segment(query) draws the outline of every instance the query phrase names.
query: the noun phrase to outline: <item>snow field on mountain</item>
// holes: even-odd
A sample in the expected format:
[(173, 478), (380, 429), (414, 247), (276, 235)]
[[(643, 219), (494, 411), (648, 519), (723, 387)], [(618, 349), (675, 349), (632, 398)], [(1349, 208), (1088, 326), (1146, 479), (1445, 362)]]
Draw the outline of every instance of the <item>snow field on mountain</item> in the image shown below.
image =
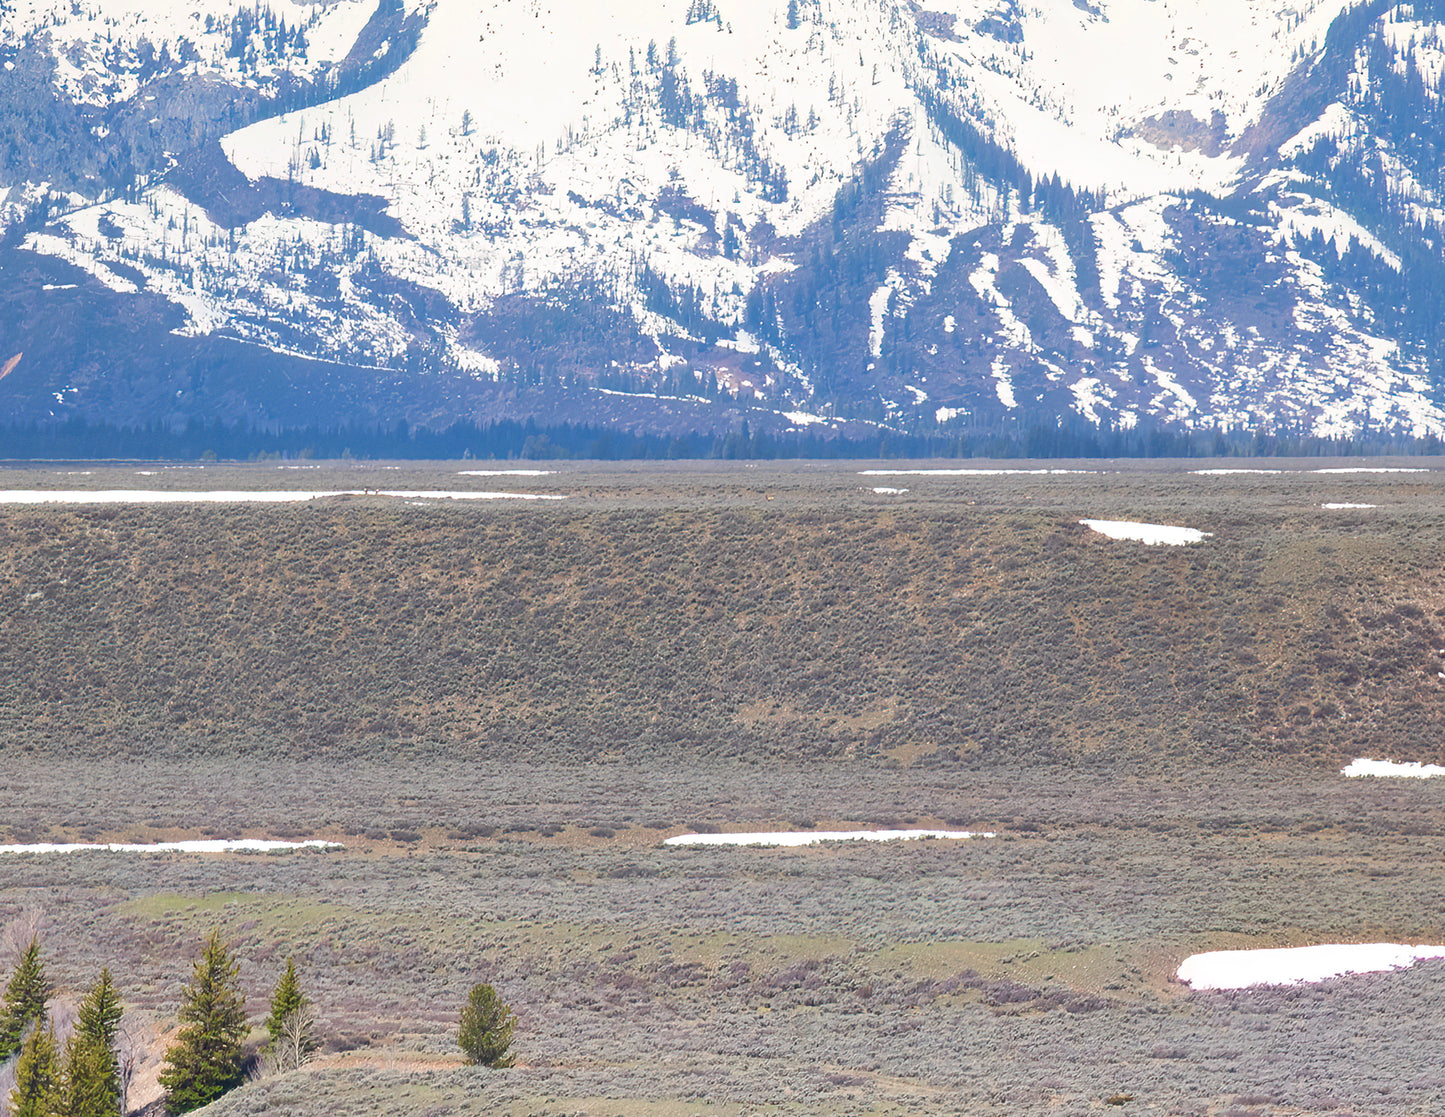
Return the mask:
[[(730, 0), (723, 30), (710, 20), (686, 25), (682, 4), (657, 1), (610, 8), (574, 0), (543, 6), (535, 0), (478, 5), (468, 0), (443, 0), (434, 7), (415, 53), (395, 75), (368, 89), (324, 106), (258, 124), (226, 138), (225, 148), (244, 173), (285, 177), (302, 115), (305, 138), (327, 126), (333, 137), (318, 168), (299, 168), (308, 184), (345, 193), (369, 190), (390, 197), (395, 185), (405, 185), (395, 213), (418, 236), (451, 224), (480, 155), (492, 149), (523, 158), (525, 170), (564, 197), (572, 189), (588, 201), (618, 203), (622, 185), (650, 197), (672, 180), (714, 213), (733, 205), (750, 226), (765, 214), (785, 234), (818, 217), (841, 181), (835, 171), (850, 168), (884, 132), (907, 91), (888, 66), (886, 22), (875, 9), (840, 5), (838, 31), (783, 27), (785, 5), (774, 0)], [(743, 177), (703, 156), (701, 138), (661, 124), (654, 113), (626, 122), (624, 100), (635, 84), (648, 81), (647, 54), (664, 55), (675, 38), (679, 70), (695, 94), (703, 93), (703, 71), (737, 79), (739, 96), (754, 105), (768, 146), (789, 167), (793, 200), (776, 207), (760, 202)], [(888, 94), (848, 108), (848, 119), (838, 112), (845, 91), (861, 83), (877, 64)], [(791, 108), (803, 122), (816, 112), (817, 125), (790, 137), (773, 120)], [(380, 133), (390, 133), (387, 157), (373, 161), (371, 151)], [(550, 207), (544, 195), (532, 199), (544, 212)], [(866, 49), (856, 60), (848, 51), (857, 43)], [(829, 86), (836, 86), (840, 100), (829, 103)], [(588, 184), (585, 177), (600, 170), (602, 180)], [(823, 189), (811, 191), (815, 175)]]
[[(1360, 221), (1311, 195), (1300, 171), (1278, 170), (1263, 179), (1280, 260), (1292, 318), (1278, 326), (1222, 323), (1211, 296), (1179, 270), (1192, 229), (1222, 229), (1234, 223), (1187, 193), (1232, 191), (1242, 163), (1227, 151), (1318, 43), (1347, 0), (1099, 0), (1037, 0), (1001, 8), (990, 0), (940, 0), (923, 10), (902, 0), (808, 0), (790, 29), (786, 0), (652, 0), (612, 7), (575, 0), (403, 0), (422, 28), (414, 54), (393, 74), (367, 89), (249, 126), (221, 140), (241, 172), (349, 195), (372, 194), (405, 234), (391, 237), (287, 214), (223, 230), (162, 181), (135, 202), (112, 201), (68, 215), (28, 238), (27, 247), (72, 262), (118, 293), (157, 292), (186, 312), (179, 334), (227, 333), (279, 353), (383, 368), (417, 354), (491, 380), (508, 362), (484, 314), (504, 295), (567, 300), (578, 288), (633, 315), (646, 349), (627, 371), (664, 372), (684, 361), (667, 339), (687, 332), (657, 310), (655, 280), (698, 293), (701, 314), (741, 337), (750, 291), (808, 262), (790, 239), (829, 215), (839, 189), (872, 160), (889, 158), (876, 231), (903, 233), (871, 279), (867, 348), (879, 371), (870, 415), (890, 424), (927, 411), (944, 421), (966, 410), (937, 364), (909, 379), (883, 360), (896, 320), (934, 331), (938, 322), (917, 318), (961, 236), (985, 247), (965, 277), (993, 320), (970, 373), (1010, 411), (1050, 398), (1091, 421), (1250, 424), (1267, 414), (1308, 422), (1319, 435), (1346, 435), (1379, 425), (1445, 432), (1424, 368), (1295, 250), (1317, 231), (1340, 247), (1354, 240), (1396, 266), (1400, 257)], [(196, 49), (184, 73), (261, 89), (285, 73), (309, 80), (346, 53), (374, 9), (371, 0), (340, 0), (276, 10), (308, 38), (303, 56), (286, 46), (239, 70), (228, 27), (244, 0), (223, 0), (210, 33), (201, 14), (159, 0), (23, 1), (17, 26), (41, 28), (52, 53), (68, 54), (62, 88), (105, 105), (135, 93), (131, 60), (102, 88), (108, 38), (127, 60), (145, 39), (172, 55)], [(1110, 209), (1088, 217), (1097, 243), (1098, 296), (1079, 285), (1093, 269), (1008, 180), (964, 159), (948, 117), (1003, 145), (1035, 179), (1109, 188)], [(816, 413), (809, 357), (770, 345), (766, 355), (780, 372), (757, 382), (781, 413)], [(1431, 27), (1392, 15), (1385, 36), (1431, 75), (1445, 70)], [(1323, 135), (1349, 142), (1361, 108), (1335, 103), (1283, 145), (1298, 152)], [(1380, 163), (1424, 222), (1439, 202), (1389, 149)], [(394, 289), (436, 292), (456, 310), (416, 328)], [(1012, 298), (1021, 265), (1069, 328), (1061, 350), (1032, 298)], [(683, 92), (683, 111), (663, 106), (668, 82)]]
[[(440, 291), (462, 310), (476, 310), (501, 291), (592, 271), (628, 283), (626, 260), (645, 259), (669, 278), (691, 282), (713, 296), (715, 316), (736, 321), (742, 306), (730, 292), (749, 289), (769, 260), (731, 261), (696, 248), (732, 220), (745, 229), (765, 218), (781, 233), (795, 232), (823, 213), (848, 169), (873, 153), (901, 111), (908, 123), (911, 147), (896, 167), (883, 227), (909, 232), (915, 276), (890, 275), (890, 299), (903, 307), (948, 255), (950, 234), (982, 222), (996, 200), (988, 189), (972, 197), (961, 187), (958, 154), (935, 137), (910, 90), (909, 21), (891, 8), (829, 2), (800, 28), (787, 30), (778, 0), (737, 0), (718, 7), (720, 21), (683, 22), (680, 6), (659, 1), (613, 10), (579, 2), (545, 7), (536, 1), (487, 5), (444, 0), (432, 9), (416, 52), (398, 73), (370, 88), (325, 105), (260, 123), (226, 138), (223, 146), (249, 176), (294, 177), (322, 189), (379, 194), (419, 242), (371, 239), (370, 248), (389, 270)], [(698, 96), (704, 71), (737, 78), (739, 95), (754, 106), (761, 148), (788, 170), (791, 197), (784, 203), (765, 203), (753, 184), (700, 149), (703, 140), (625, 108), (634, 67), (670, 49), (662, 34), (675, 38), (679, 73)], [(405, 335), (343, 284), (339, 305), (287, 288), (257, 300), (204, 288), (212, 262), (184, 284), (154, 268), (154, 286), (189, 310), (192, 332), (206, 332), (237, 311), (252, 339), (288, 352), (297, 348), (265, 325), (269, 316), (322, 322), (316, 356), (338, 355), (360, 346), (384, 361), (404, 349)], [(1026, 22), (1031, 33), (1061, 26), (1081, 70), (1056, 77), (1061, 89), (1095, 88), (1102, 64), (1092, 45), (1112, 43), (1113, 23), (1130, 22), (1131, 50), (1169, 52), (1156, 4), (1102, 24), (1080, 11), (1034, 10)], [(319, 250), (331, 233), (295, 220), (244, 229), (239, 250), (226, 238), (226, 262), (243, 256), (250, 276), (266, 276), (294, 241)], [(969, 54), (968, 80), (986, 83), (1023, 56), (970, 27), (984, 12), (962, 4), (958, 43), (938, 46)], [(1068, 255), (1040, 229), (1049, 260), (1033, 259), (1030, 267), (1067, 320), (1078, 322), (1081, 307)], [(1128, 244), (1162, 245), (1162, 219), (1156, 207), (1151, 220), (1111, 251), (1115, 287), (1126, 266), (1140, 283), (1161, 277), (1162, 269), (1135, 260)], [(713, 228), (659, 216), (648, 201), (671, 182), (717, 217)], [(1000, 298), (994, 302), (1006, 344), (1030, 346), (1027, 329)], [(1017, 404), (1007, 370), (995, 368), (999, 398)], [(872, 343), (878, 353), (887, 324), (875, 301)], [(811, 124), (797, 133), (776, 126), (785, 112)], [(147, 235), (150, 256), (165, 256), (163, 231)], [(153, 224), (174, 220), (177, 200), (168, 199)], [(1196, 18), (1171, 6), (1166, 24)], [(1099, 383), (1081, 406), (1109, 397)], [(445, 259), (427, 250), (446, 240)], [(103, 257), (106, 248), (92, 239), (88, 250)]]
[(1369, 943), (1365, 944), (1325, 944), (1307, 947), (1206, 952), (1189, 957), (1178, 968), (1177, 979), (1197, 990), (1234, 990), (1254, 987), (1317, 983), (1341, 976), (1404, 969), (1419, 961), (1445, 958), (1445, 946)]
[[(945, 46), (972, 62), (969, 71), (1011, 146), (1037, 176), (1056, 172), (1075, 185), (1110, 188), (1120, 199), (1161, 191), (1220, 188), (1236, 174), (1240, 163), (1233, 158), (1159, 147), (1131, 134), (1143, 120), (1169, 112), (1189, 113), (1204, 126), (1221, 113), (1229, 136), (1236, 136), (1255, 120), (1267, 95), (1278, 88), (1295, 64), (1294, 52), (1321, 41), (1331, 20), (1348, 5), (1347, 0), (1307, 0), (1303, 3), (1270, 5), (1243, 0), (1102, 0), (1090, 11), (1068, 0), (1039, 0), (1019, 6), (1023, 43), (1005, 44), (984, 34), (962, 35), (963, 44)], [(994, 13), (993, 4), (955, 0), (931, 5), (959, 15), (959, 31)]]
[[(1342, 255), (1353, 239), (1398, 272), (1402, 265), (1399, 256), (1383, 244), (1377, 237), (1348, 214), (1325, 201), (1304, 193), (1281, 190), (1281, 197), (1288, 205), (1270, 201), (1269, 212), (1275, 220), (1280, 243), (1287, 244), (1310, 238), (1316, 231), (1333, 244), (1337, 253)], [(1263, 185), (1289, 181), (1293, 176), (1281, 172)]]
[[(415, 54), (393, 77), (349, 97), (252, 126), (225, 139), (226, 152), (248, 176), (296, 177), (321, 189), (381, 195), (417, 242), (371, 239), (370, 248), (388, 270), (440, 291), (464, 312), (480, 309), (499, 293), (590, 273), (626, 289), (640, 260), (671, 280), (698, 286), (718, 320), (738, 321), (744, 294), (762, 275), (791, 265), (748, 250), (729, 260), (714, 247), (727, 226), (746, 233), (764, 219), (781, 234), (795, 233), (823, 215), (852, 168), (873, 155), (907, 103), (916, 118), (917, 157), (897, 170), (903, 202), (890, 210), (890, 221), (929, 241), (914, 254), (925, 273), (947, 256), (948, 237), (931, 231), (948, 206), (947, 233), (981, 223), (980, 207), (958, 186), (957, 156), (926, 132), (895, 62), (907, 53), (898, 13), (841, 3), (829, 7), (830, 20), (787, 30), (784, 3), (756, 0), (727, 4), (722, 22), (685, 23), (679, 5), (634, 5), (618, 12), (583, 3), (477, 5), (451, 0), (434, 7)], [(752, 108), (758, 150), (787, 172), (788, 200), (766, 202), (756, 184), (709, 150), (701, 136), (662, 124), (650, 99), (647, 57), (667, 55), (675, 40), (679, 78), (700, 98), (706, 72), (737, 80), (738, 96)], [(713, 215), (705, 225), (658, 209), (654, 201), (666, 190), (678, 191)], [(245, 248), (262, 274), (286, 248), (286, 234)], [(358, 332), (376, 345), (378, 358), (394, 356), (401, 341), (374, 322)], [(344, 308), (366, 322), (373, 315), (348, 299)], [(313, 246), (316, 230), (290, 230)], [(730, 142), (716, 106), (708, 110)], [(305, 295), (287, 291), (288, 309)], [(633, 311), (647, 319), (639, 297)], [(670, 328), (658, 319), (651, 333)]]
[[(226, 29), (238, 13), (258, 8), (251, 0), (209, 0), (204, 6), (164, 0), (12, 0), (4, 10), (7, 38), (31, 35), (47, 40), (56, 63), (55, 79), (59, 88), (76, 103), (102, 106), (134, 97), (140, 89), (140, 53), (145, 43), (158, 52), (164, 47), (176, 58), (194, 56), (183, 72), (243, 81), (240, 59), (230, 55), (231, 37)], [(302, 27), (307, 45), (305, 52), (288, 56), (285, 72), (309, 79), (325, 64), (345, 57), (376, 5), (368, 0), (323, 0), (307, 5), (280, 5), (278, 11), (291, 28)], [(263, 58), (249, 80), (268, 81), (281, 72)], [(207, 16), (212, 17), (212, 30), (206, 29)]]

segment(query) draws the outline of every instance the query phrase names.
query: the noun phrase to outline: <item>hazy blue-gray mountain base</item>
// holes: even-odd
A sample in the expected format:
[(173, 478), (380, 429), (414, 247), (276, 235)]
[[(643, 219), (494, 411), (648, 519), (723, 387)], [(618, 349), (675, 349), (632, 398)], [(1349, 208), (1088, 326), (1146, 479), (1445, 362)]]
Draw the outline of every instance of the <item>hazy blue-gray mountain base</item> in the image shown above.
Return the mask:
[[(883, 427), (912, 434), (1057, 422), (1113, 428), (1248, 429), (1337, 437), (1445, 433), (1441, 356), (1445, 251), (1441, 225), (1441, 4), (1323, 3), (1211, 6), (1192, 0), (1014, 4), (941, 0), (931, 8), (854, 0), (701, 0), (640, 6), (611, 22), (581, 5), (333, 0), (296, 11), (228, 2), (181, 14), (153, 0), (126, 0), (100, 14), (63, 5), (0, 11), (0, 277), (0, 362), (25, 354), (0, 387), (12, 421), (265, 425), (534, 422), (608, 426), (669, 436), (739, 427), (864, 437)], [(1127, 82), (1114, 75), (1122, 48), (1135, 60)]]

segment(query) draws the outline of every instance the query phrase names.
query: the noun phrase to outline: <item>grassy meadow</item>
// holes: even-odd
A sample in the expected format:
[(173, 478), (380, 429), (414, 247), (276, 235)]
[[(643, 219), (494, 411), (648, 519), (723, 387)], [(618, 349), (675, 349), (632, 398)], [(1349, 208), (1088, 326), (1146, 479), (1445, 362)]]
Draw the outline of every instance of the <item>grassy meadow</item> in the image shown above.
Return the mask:
[[(328, 838), (344, 850), (221, 855), (86, 853), (0, 856), (0, 948), (37, 925), (61, 999), (75, 1000), (102, 964), (111, 965), (149, 1057), (134, 1100), (147, 1101), (189, 964), (213, 926), (235, 947), (255, 1020), (289, 955), (317, 1006), (325, 1050), (303, 1070), (246, 1085), (208, 1114), (821, 1115), (1154, 1113), (1211, 1116), (1445, 1113), (1445, 963), (1291, 989), (1195, 994), (1172, 979), (1177, 963), (1196, 950), (1354, 941), (1445, 942), (1445, 782), (1343, 779), (1338, 769), (1355, 756), (1445, 762), (1439, 708), (1445, 657), (1445, 487), (1438, 461), (996, 464), (1092, 472), (865, 477), (858, 464), (556, 465), (548, 476), (461, 476), (467, 465), (33, 466), (5, 470), (4, 489), (362, 490), (304, 504), (0, 505), (1, 841), (155, 841), (189, 837)], [(996, 831), (994, 839), (756, 849), (662, 847), (663, 838), (688, 831), (908, 827)], [(515, 1068), (465, 1068), (454, 1040), (458, 1008), (475, 982), (491, 981), (519, 1013)], [(1185, 525), (1212, 533), (1191, 547), (1145, 547), (1081, 528), (1083, 517)], [(376, 489), (563, 494), (566, 501), (410, 501)], [(1419, 473), (1316, 473), (1351, 466), (1427, 468)], [(1200, 476), (1210, 466), (1291, 472)]]

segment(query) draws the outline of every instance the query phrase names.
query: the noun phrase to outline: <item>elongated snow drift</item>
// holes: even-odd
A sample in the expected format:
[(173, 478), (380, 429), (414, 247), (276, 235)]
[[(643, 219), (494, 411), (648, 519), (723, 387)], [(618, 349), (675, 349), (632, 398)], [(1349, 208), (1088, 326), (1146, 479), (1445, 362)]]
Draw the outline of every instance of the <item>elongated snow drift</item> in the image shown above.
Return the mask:
[(1226, 990), (1323, 982), (1334, 977), (1407, 968), (1420, 960), (1445, 958), (1445, 945), (1406, 945), (1386, 943), (1326, 944), (1296, 948), (1214, 951), (1190, 956), (1177, 970), (1177, 979), (1197, 990)]

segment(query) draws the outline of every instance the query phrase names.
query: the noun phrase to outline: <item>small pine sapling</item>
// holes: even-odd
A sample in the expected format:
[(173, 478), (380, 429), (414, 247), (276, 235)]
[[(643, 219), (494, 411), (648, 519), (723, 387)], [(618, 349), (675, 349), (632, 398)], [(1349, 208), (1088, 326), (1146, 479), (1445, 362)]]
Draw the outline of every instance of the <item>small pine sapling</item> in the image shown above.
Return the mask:
[(267, 1020), (267, 1028), (269, 1035), (268, 1058), (271, 1065), (277, 1072), (297, 1069), (311, 1057), (317, 1046), (314, 1027), (315, 1018), (308, 998), (300, 989), (293, 959), (288, 959), (287, 967), (279, 980), (272, 997), (270, 1014)]
[(461, 1010), (459, 1044), (470, 1062), (492, 1068), (504, 1068), (512, 1065), (515, 1059), (509, 1052), (516, 1021), (516, 1017), (490, 984), (478, 984), (471, 990), (467, 1002)]

